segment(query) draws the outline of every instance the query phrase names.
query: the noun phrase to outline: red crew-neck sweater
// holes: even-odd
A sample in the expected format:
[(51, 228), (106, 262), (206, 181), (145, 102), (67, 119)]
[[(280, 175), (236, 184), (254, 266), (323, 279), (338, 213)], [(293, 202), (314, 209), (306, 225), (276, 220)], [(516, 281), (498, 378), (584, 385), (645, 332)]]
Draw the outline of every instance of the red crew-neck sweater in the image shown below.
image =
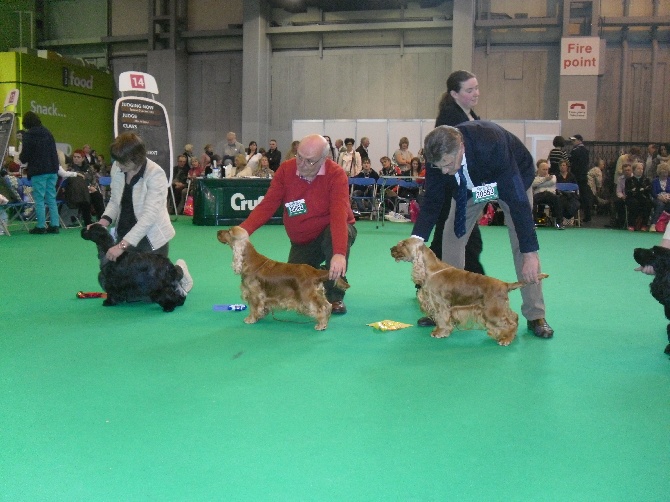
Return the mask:
[[(347, 224), (353, 224), (355, 220), (350, 204), (348, 178), (342, 167), (328, 158), (325, 163), (325, 173), (317, 175), (311, 183), (298, 176), (296, 160), (292, 159), (282, 163), (276, 173), (264, 198), (254, 209), (244, 222), (240, 224), (250, 235), (269, 220), (280, 206), (284, 205), (283, 220), (288, 237), (293, 244), (303, 245), (313, 241), (330, 225), (334, 254), (346, 255), (348, 236)], [(284, 204), (301, 200), (305, 200), (306, 213), (290, 217)]]

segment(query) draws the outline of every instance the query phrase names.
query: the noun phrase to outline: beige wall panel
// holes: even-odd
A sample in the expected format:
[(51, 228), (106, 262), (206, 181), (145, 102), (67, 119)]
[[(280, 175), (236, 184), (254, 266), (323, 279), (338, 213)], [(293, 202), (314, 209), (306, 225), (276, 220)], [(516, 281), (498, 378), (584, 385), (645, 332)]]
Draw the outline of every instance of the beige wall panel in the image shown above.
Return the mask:
[(366, 63), (368, 58), (362, 55), (354, 55), (353, 60), (355, 65), (354, 76), (352, 83), (353, 88), (349, 98), (353, 112), (353, 118), (369, 118), (368, 109), (368, 100), (370, 81), (371, 75)]
[(305, 74), (305, 58), (300, 57), (291, 59), (288, 65), (289, 72), (286, 77), (288, 85), (292, 88), (287, 103), (288, 107), (287, 112), (295, 117), (314, 118), (319, 118), (307, 116), (305, 109), (306, 109), (305, 79), (312, 77)]
[(188, 30), (206, 30), (225, 29), (231, 24), (243, 24), (243, 4), (242, 0), (190, 0), (188, 3)]
[(647, 48), (633, 48), (628, 51), (629, 63), (626, 75), (626, 96), (621, 95), (622, 84), (621, 80), (622, 48), (618, 46), (608, 46), (606, 52), (606, 72), (599, 79), (597, 119), (596, 123), (598, 139), (604, 141), (638, 141), (642, 143), (649, 141), (668, 141), (667, 135), (670, 130), (670, 84), (668, 70), (670, 63), (667, 51), (659, 50), (656, 66), (653, 70), (655, 81), (655, 88), (651, 89), (651, 51)]
[(304, 57), (304, 62), (303, 75), (294, 77), (296, 82), (303, 78), (304, 83), (304, 96), (313, 96), (315, 99), (305, 99), (304, 108), (305, 117), (312, 119), (321, 119), (327, 98), (322, 90), (323, 88), (320, 73), (322, 65), (322, 60), (316, 55)]
[(664, 61), (657, 63), (656, 70), (657, 88), (660, 87), (661, 91), (653, 93), (653, 106), (657, 107), (656, 116), (656, 121), (653, 125), (650, 134), (650, 140), (659, 142), (670, 143), (670, 62), (666, 54)]
[(292, 83), (289, 77), (290, 75), (289, 58), (275, 57), (271, 64), (271, 97), (270, 102), (271, 118), (270, 137), (273, 137), (272, 130), (283, 129), (286, 127), (284, 122), (288, 116), (288, 103), (289, 94), (288, 92), (291, 88)]
[(400, 77), (401, 93), (401, 118), (417, 118), (419, 95), (418, 91), (419, 87), (419, 54), (405, 54), (401, 59), (401, 64), (402, 68)]
[(407, 53), (401, 57), (399, 50), (352, 51), (339, 53), (326, 51), (321, 59), (318, 53), (274, 52), (272, 66), (272, 118), (271, 133), (282, 144), (290, 139), (292, 119), (361, 119), (398, 118), (416, 119), (436, 116), (438, 98), (446, 87), (448, 50), (440, 49), (435, 51), (421, 50)]
[(148, 16), (148, 0), (112, 0), (111, 16), (112, 36), (118, 36), (138, 34), (147, 34), (149, 25)]
[[(481, 47), (474, 50), (473, 72), (477, 77), (480, 90), (480, 95), (475, 112), (483, 119), (487, 119), (489, 118), (487, 105), (489, 101), (489, 88), (488, 77), (489, 73), (488, 68), (488, 56), (485, 48)], [(445, 79), (445, 91), (446, 89), (446, 77)], [(455, 71), (456, 69), (451, 70)]]
[(351, 54), (336, 54), (324, 61), (326, 63), (322, 77), (322, 86), (323, 92), (332, 100), (326, 104), (326, 109), (331, 109), (335, 110), (337, 119), (348, 119), (355, 118), (356, 111), (352, 105), (350, 97), (355, 91), (357, 87), (356, 80), (357, 66), (354, 61), (354, 56)]
[[(487, 96), (486, 101), (487, 105), (485, 118), (489, 120), (498, 119), (506, 119), (515, 118), (506, 115), (505, 102), (509, 98), (506, 94), (506, 89), (504, 79), (504, 59), (503, 54), (496, 52), (491, 52), (487, 58), (487, 80), (485, 85)], [(481, 87), (481, 79), (478, 80)]]
[(524, 102), (530, 99), (526, 94), (523, 80), (508, 80), (503, 78), (504, 95), (498, 97), (503, 100), (503, 116), (490, 117), (493, 119), (525, 119), (524, 114)]
[(445, 56), (437, 53), (430, 53), (428, 54), (418, 54), (418, 66), (417, 75), (422, 85), (417, 83), (417, 109), (416, 116), (422, 118), (437, 116), (437, 111), (439, 98), (444, 90), (446, 90), (446, 77), (442, 78), (445, 72)]
[(604, 74), (598, 78), (598, 100), (596, 126), (596, 135), (599, 140), (604, 141), (617, 141), (619, 132), (619, 124), (621, 113), (621, 98), (620, 94), (621, 84), (621, 74), (620, 70), (621, 60), (621, 47), (607, 47), (605, 54), (606, 62), (606, 69)]
[(251, 141), (240, 137), (242, 118), (241, 108), (242, 104), (242, 73), (241, 69), (242, 59), (241, 53), (221, 53), (223, 54), (191, 55), (188, 62), (189, 87), (192, 91), (189, 95), (188, 109), (189, 123), (189, 136), (187, 140), (194, 144), (194, 150), (198, 153), (202, 153), (202, 147), (207, 143), (215, 144), (215, 153), (220, 153), (226, 141), (225, 137), (227, 132), (232, 130), (238, 133), (238, 139), (242, 141)]
[(523, 118), (527, 120), (537, 120), (549, 118), (545, 115), (544, 103), (544, 95), (543, 91), (546, 83), (546, 52), (534, 51), (525, 51), (523, 57), (523, 77), (522, 90), (523, 94), (522, 107)]
[(382, 118), (390, 118), (394, 119), (407, 118), (403, 116), (403, 108), (401, 104), (402, 95), (401, 90), (402, 68), (402, 63), (400, 57), (396, 54), (390, 54), (385, 56), (386, 78), (384, 81), (383, 93), (384, 91), (384, 109), (387, 116)]
[[(480, 87), (480, 98), (476, 111), (481, 117), (489, 120), (508, 119), (541, 120), (556, 119), (558, 88), (548, 96), (546, 92), (547, 80), (547, 72), (552, 71), (557, 75), (556, 70), (549, 67), (549, 59), (548, 52), (544, 50), (532, 51), (522, 51), (513, 49), (497, 51), (492, 51), (487, 55), (484, 49), (475, 50), (474, 72), (477, 76)], [(552, 106), (548, 106), (545, 100), (553, 100)]]
[(631, 105), (631, 113), (629, 127), (630, 130), (629, 141), (638, 141), (645, 142), (649, 140), (649, 134), (651, 111), (652, 97), (651, 80), (651, 65), (647, 63), (633, 62), (631, 70), (631, 76), (634, 83), (634, 92), (630, 93)]
[(365, 56), (365, 65), (368, 83), (366, 107), (365, 114), (359, 118), (377, 119), (378, 118), (385, 118), (384, 102), (385, 102), (384, 90), (387, 80), (387, 72), (384, 57), (377, 54), (369, 54)]

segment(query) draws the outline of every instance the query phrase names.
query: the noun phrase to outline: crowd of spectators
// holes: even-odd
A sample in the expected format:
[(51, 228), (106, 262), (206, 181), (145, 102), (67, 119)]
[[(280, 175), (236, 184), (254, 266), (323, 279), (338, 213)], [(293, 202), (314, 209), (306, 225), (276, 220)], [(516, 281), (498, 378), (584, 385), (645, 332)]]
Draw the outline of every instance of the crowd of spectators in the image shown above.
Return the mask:
[[(670, 216), (670, 147), (665, 144), (650, 144), (644, 149), (635, 145), (608, 163), (602, 158), (591, 159), (580, 134), (566, 138), (556, 136), (547, 159), (539, 159), (536, 165), (544, 170), (537, 173), (537, 183), (533, 184), (536, 203), (546, 203), (556, 215), (553, 220), (557, 229), (572, 225), (580, 212), (582, 224), (590, 224), (592, 213), (609, 216), (608, 227), (627, 229), (631, 231), (663, 231)], [(297, 140), (287, 147), (284, 156), (273, 138), (265, 149), (252, 140), (246, 148), (238, 139), (235, 132), (228, 132), (222, 152), (216, 153), (211, 143), (204, 146), (200, 155), (195, 154), (193, 144), (186, 144), (173, 169), (172, 184), (174, 199), (169, 194), (167, 203), (170, 213), (182, 214), (189, 196), (193, 196), (196, 178), (207, 177), (235, 178), (246, 177), (272, 178), (281, 163), (297, 155)], [(110, 165), (87, 143), (68, 154), (59, 151), (60, 174), (58, 198), (71, 209), (77, 211), (85, 225), (101, 217), (107, 195), (99, 180), (109, 176)], [(357, 148), (354, 138), (334, 139), (324, 136), (328, 144), (327, 157), (338, 163), (349, 177), (368, 177), (391, 176), (421, 178), (425, 175), (426, 164), (421, 149), (416, 156), (409, 149), (409, 140), (405, 137), (399, 138), (398, 149), (390, 156), (382, 156), (377, 162), (369, 156), (370, 138), (362, 137)], [(5, 159), (6, 176), (2, 188), (2, 195), (11, 195), (10, 178), (26, 176), (19, 160), (23, 130), (17, 133), (16, 155)], [(420, 188), (407, 189), (394, 187), (385, 191), (385, 206), (387, 210), (398, 209), (397, 198), (416, 199), (420, 197)], [(577, 184), (578, 191), (564, 191), (556, 188), (566, 183)], [(372, 189), (365, 187), (354, 187), (352, 195), (368, 194)], [(20, 197), (31, 197), (28, 189)]]

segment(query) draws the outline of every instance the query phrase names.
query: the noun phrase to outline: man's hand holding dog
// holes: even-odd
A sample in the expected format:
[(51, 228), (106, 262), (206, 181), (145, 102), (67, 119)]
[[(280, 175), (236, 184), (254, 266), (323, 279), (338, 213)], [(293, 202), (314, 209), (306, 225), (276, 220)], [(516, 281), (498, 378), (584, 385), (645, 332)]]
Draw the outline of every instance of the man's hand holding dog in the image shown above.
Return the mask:
[(523, 281), (529, 283), (539, 283), (539, 258), (537, 252), (531, 252), (529, 253), (523, 253), (522, 276)]
[(329, 277), (330, 280), (334, 280), (345, 275), (346, 271), (346, 257), (341, 254), (334, 254), (332, 257), (330, 262)]

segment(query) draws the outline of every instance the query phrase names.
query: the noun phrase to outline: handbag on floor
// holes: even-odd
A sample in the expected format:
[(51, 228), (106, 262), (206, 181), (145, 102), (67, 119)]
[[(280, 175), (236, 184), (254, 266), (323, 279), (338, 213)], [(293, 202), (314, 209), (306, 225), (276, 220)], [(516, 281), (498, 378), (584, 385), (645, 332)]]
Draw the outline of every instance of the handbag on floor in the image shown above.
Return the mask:
[(656, 231), (659, 232), (665, 232), (667, 226), (669, 221), (670, 221), (670, 213), (663, 211), (661, 215), (659, 217), (655, 225)]
[(189, 195), (186, 200), (185, 203), (184, 207), (183, 214), (189, 216), (193, 216), (194, 212), (193, 201), (193, 196)]

